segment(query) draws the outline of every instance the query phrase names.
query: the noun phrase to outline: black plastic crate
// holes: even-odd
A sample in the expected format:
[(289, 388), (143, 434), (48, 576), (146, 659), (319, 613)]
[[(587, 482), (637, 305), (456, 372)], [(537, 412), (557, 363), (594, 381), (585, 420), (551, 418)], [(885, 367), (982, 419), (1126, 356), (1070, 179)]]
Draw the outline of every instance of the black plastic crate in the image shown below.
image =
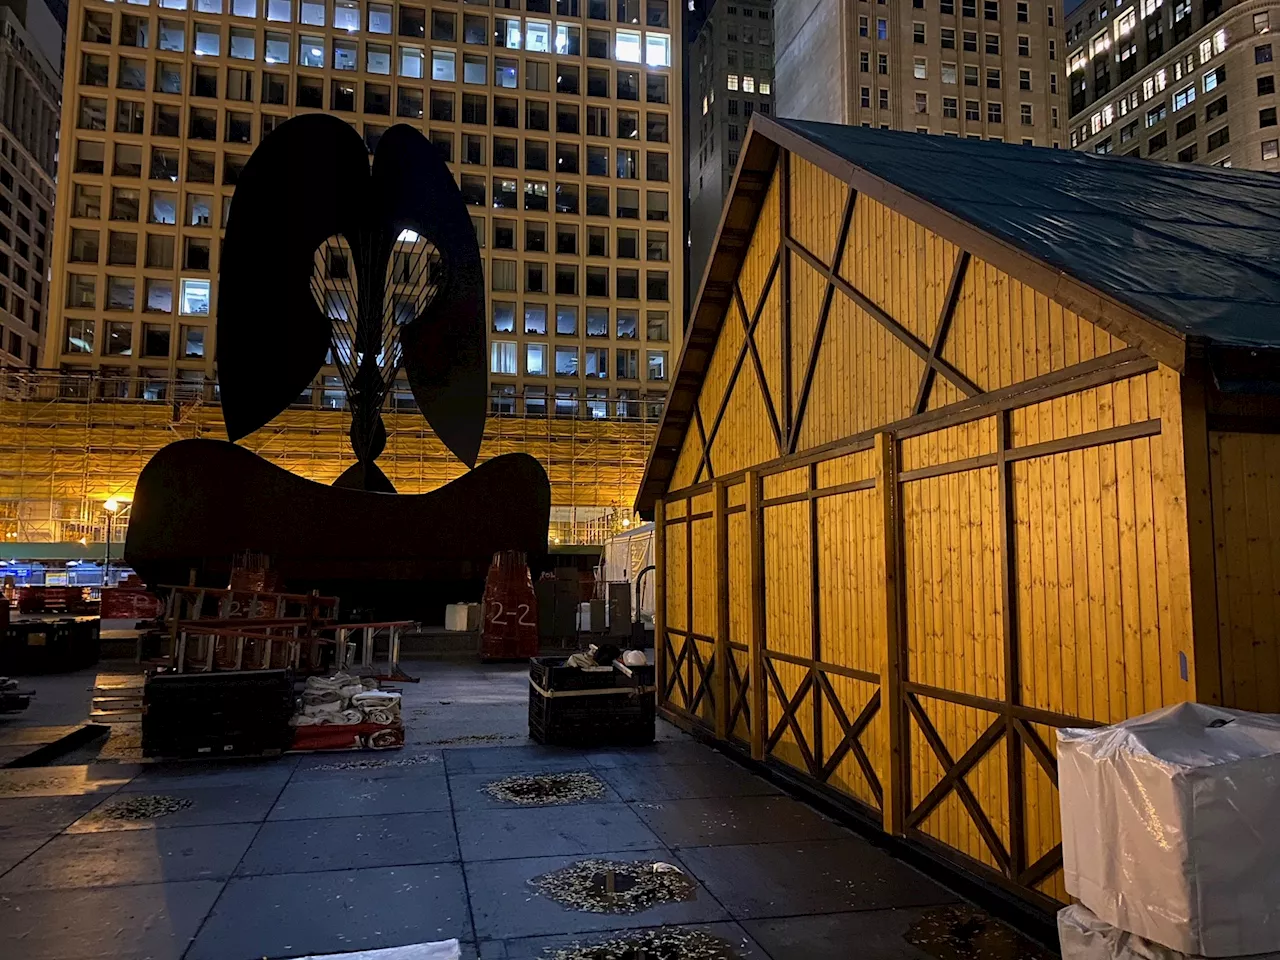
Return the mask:
[(534, 658), (531, 662), (528, 712), (530, 737), (539, 743), (566, 746), (624, 746), (651, 743), (655, 736), (655, 703), (652, 666), (625, 668), (620, 665), (607, 671), (585, 671), (563, 667), (563, 658)]
[(100, 655), (99, 620), (64, 618), (56, 620), (28, 620), (12, 622), (0, 635), (0, 674), (25, 675), (73, 671), (97, 664)]
[(282, 752), (290, 747), (291, 731), (288, 721), (293, 711), (293, 678), (288, 670), (234, 671), (200, 674), (160, 674), (149, 677), (145, 685), (142, 724), (142, 748), (145, 756), (180, 757), (219, 756), (250, 756)]
[(654, 682), (655, 668), (650, 664), (634, 667), (625, 667), (619, 662), (613, 666), (584, 669), (564, 666), (567, 658), (549, 657), (530, 658), (530, 681), (549, 691), (607, 688), (621, 686), (631, 686), (636, 684), (652, 686)]

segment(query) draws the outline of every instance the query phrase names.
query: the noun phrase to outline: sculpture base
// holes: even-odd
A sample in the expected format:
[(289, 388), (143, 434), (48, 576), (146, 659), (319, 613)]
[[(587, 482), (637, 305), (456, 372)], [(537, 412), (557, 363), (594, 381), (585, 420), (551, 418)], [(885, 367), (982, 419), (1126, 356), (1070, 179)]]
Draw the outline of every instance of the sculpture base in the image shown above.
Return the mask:
[(249, 551), (266, 555), (290, 592), (318, 591), (341, 598), (343, 620), (364, 612), (373, 618), (440, 621), (445, 603), (478, 599), (493, 555), (502, 550), (525, 551), (535, 572), (545, 567), (551, 486), (541, 465), (526, 453), (497, 456), (430, 494), (398, 495), (330, 486), (298, 477), (229, 442), (199, 439), (175, 442), (159, 451), (140, 473), (134, 496), (124, 558), (149, 586), (190, 583), (225, 588), (234, 556)]

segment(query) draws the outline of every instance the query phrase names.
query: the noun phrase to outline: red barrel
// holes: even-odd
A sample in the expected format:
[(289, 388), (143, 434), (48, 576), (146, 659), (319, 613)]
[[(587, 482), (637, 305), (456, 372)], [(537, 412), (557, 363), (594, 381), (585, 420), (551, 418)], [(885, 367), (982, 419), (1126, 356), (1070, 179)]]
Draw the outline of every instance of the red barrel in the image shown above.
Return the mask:
[(518, 551), (503, 551), (495, 554), (487, 575), (483, 600), (484, 608), (480, 655), (482, 660), (527, 659), (538, 655), (537, 604), (525, 553)]

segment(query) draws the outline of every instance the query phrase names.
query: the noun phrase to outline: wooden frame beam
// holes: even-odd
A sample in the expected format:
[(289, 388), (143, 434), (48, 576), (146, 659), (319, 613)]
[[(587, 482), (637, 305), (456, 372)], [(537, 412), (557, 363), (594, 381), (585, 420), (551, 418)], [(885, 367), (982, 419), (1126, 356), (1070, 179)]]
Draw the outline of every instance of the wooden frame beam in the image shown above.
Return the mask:
[(728, 664), (729, 683), (732, 688), (733, 698), (728, 711), (726, 739), (731, 739), (739, 717), (743, 717), (747, 725), (749, 736), (752, 729), (752, 720), (750, 700), (751, 688), (749, 669), (745, 674), (738, 667), (736, 659), (733, 655), (734, 646), (730, 645)]
[(1017, 533), (1013, 502), (1013, 470), (1009, 455), (1011, 425), (1008, 411), (1003, 411), (996, 417), (996, 434), (998, 482), (997, 496), (999, 515), (999, 562), (1001, 574), (1002, 642), (1004, 698), (1007, 708), (999, 719), (1006, 742), (1006, 779), (1010, 821), (1009, 875), (1016, 876), (1025, 868), (1025, 787), (1022, 762), (1023, 748), (1015, 726), (1016, 721), (1011, 708), (1021, 703), (1021, 673), (1019, 649), (1016, 541)]
[(765, 667), (769, 680), (780, 703), (782, 715), (778, 719), (765, 744), (766, 755), (773, 751), (786, 729), (791, 728), (809, 775), (817, 777), (819, 771), (812, 747), (807, 741), (796, 714), (804, 699), (814, 687), (814, 676), (812, 671), (805, 674), (793, 695), (788, 696), (776, 671), (766, 658)]
[(791, 266), (786, 247), (790, 242), (790, 211), (791, 153), (783, 150), (780, 157), (779, 237), (782, 272), (781, 303), (781, 343), (780, 348), (783, 408), (781, 417), (782, 431), (779, 435), (779, 452), (785, 452), (783, 447), (784, 439), (790, 435), (793, 422), (791, 356)]
[(754, 471), (748, 471), (745, 476), (748, 529), (750, 630), (749, 641), (750, 664), (748, 677), (751, 687), (751, 748), (753, 760), (764, 761), (764, 730), (767, 723), (767, 694), (764, 650), (765, 634), (764, 547), (763, 528), (762, 487), (760, 475)]
[(842, 738), (822, 765), (820, 775), (822, 782), (828, 781), (848, 753), (852, 753), (861, 772), (878, 805), (883, 808), (883, 788), (860, 740), (861, 735), (880, 708), (882, 691), (877, 687), (854, 721), (850, 722), (842, 704), (825, 672), (818, 672), (819, 704), (826, 698), (842, 731)]
[(705, 471), (708, 480), (714, 480), (714, 475), (711, 464), (708, 446), (708, 441), (699, 406), (695, 402), (694, 409), (694, 421), (700, 440), (702, 451), (695, 477), (695, 482), (700, 482)]
[(784, 240), (788, 249), (796, 253), (820, 274), (918, 356), (924, 363), (931, 364), (950, 381), (968, 398), (979, 396), (983, 391), (953, 365), (939, 356), (931, 358), (930, 346), (922, 342), (904, 326), (847, 281), (833, 272), (812, 253), (791, 237)]
[(729, 600), (727, 484), (715, 481), (712, 490), (713, 498), (715, 613), (715, 674), (716, 736), (727, 741), (730, 729), (729, 716), (730, 681), (729, 672), (732, 653), (729, 647), (730, 612)]
[[(954, 780), (954, 789), (992, 855), (1000, 866), (1001, 871), (1007, 876), (1012, 876), (1010, 855), (971, 789), (961, 776)], [(956, 765), (944, 742), (914, 694), (906, 693), (906, 704), (910, 713), (915, 719), (919, 729), (945, 771), (952, 769)]]
[[(783, 427), (779, 417), (754, 337), (756, 322), (748, 323), (747, 312), (739, 284), (735, 279), (733, 292), (744, 326), (745, 342), (755, 368), (761, 392), (779, 453), (783, 453)], [(761, 298), (755, 318), (758, 322), (760, 313), (767, 298), (767, 294)]]
[(942, 801), (955, 785), (958, 780), (963, 777), (980, 762), (1006, 734), (1004, 717), (997, 716), (984, 732), (953, 765), (944, 768), (942, 777), (906, 818), (906, 827), (911, 828), (918, 827)]
[(654, 507), (654, 564), (655, 584), (654, 601), (655, 649), (655, 685), (657, 689), (656, 697), (659, 707), (668, 700), (665, 664), (669, 642), (666, 621), (666, 531), (665, 504), (662, 498), (657, 498)]
[(967, 251), (961, 250), (954, 266), (942, 309), (935, 330), (934, 337), (922, 376), (913, 410), (916, 415), (925, 412), (936, 373), (938, 369), (937, 361), (945, 344), (952, 320), (967, 271), (970, 256)]
[[(762, 313), (779, 267), (779, 258), (776, 254), (765, 279), (759, 300), (749, 322), (746, 321), (746, 315), (741, 306), (741, 297), (731, 298), (730, 305), (725, 307), (727, 311), (738, 305), (744, 324), (744, 341), (740, 349), (719, 405), (704, 447), (704, 458), (707, 462), (707, 470), (710, 474), (711, 450), (727, 407), (733, 389), (740, 374), (741, 368), (750, 349), (749, 340)], [(739, 292), (735, 281), (733, 290)], [(650, 464), (654, 461), (651, 455)], [(695, 398), (694, 405), (699, 401)]]
[[(835, 293), (835, 285), (828, 278), (815, 330), (814, 339), (809, 352), (795, 412), (795, 420), (787, 438), (786, 453), (794, 454), (802, 427), (818, 359)], [(841, 268), (854, 213), (857, 193), (850, 185), (834, 250), (831, 259), (831, 275), (838, 275)]]

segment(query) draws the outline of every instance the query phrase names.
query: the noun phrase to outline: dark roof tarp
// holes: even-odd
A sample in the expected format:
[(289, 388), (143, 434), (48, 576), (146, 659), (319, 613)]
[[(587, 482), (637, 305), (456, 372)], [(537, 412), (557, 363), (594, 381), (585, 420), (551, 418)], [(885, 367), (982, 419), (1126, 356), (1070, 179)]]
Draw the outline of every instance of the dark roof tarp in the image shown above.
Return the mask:
[(1280, 175), (1114, 157), (804, 121), (777, 119), (777, 123), (836, 156), (1015, 247), (1182, 334), (1226, 346), (1280, 347)]

